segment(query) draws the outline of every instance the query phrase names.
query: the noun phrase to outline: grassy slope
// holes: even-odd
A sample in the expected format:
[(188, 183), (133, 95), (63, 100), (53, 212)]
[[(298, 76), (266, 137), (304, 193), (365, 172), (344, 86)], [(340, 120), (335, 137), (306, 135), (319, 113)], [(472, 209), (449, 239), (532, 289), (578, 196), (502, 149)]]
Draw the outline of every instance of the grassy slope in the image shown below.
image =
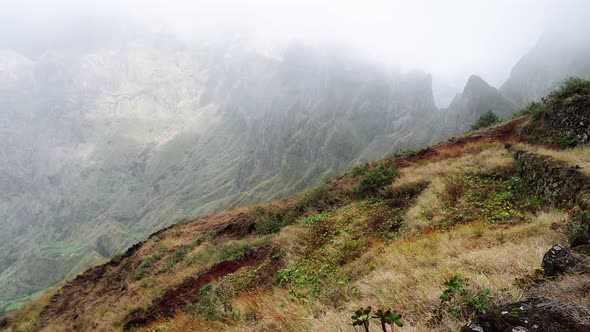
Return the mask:
[[(295, 331), (352, 331), (349, 316), (360, 306), (393, 308), (403, 314), (404, 331), (442, 331), (458, 329), (468, 317), (440, 311), (440, 295), (444, 289), (444, 282), (454, 275), (468, 279), (473, 290), (490, 289), (491, 304), (518, 301), (526, 294), (538, 294), (564, 300), (590, 310), (590, 296), (583, 292), (587, 284), (582, 277), (569, 276), (531, 290), (515, 283), (515, 279), (533, 275), (545, 251), (555, 243), (567, 241), (562, 226), (569, 216), (561, 211), (544, 208), (533, 198), (520, 195), (511, 188), (511, 179), (516, 172), (513, 157), (503, 146), (507, 143), (515, 144), (514, 129), (527, 121), (521, 118), (417, 152), (410, 152), (366, 165), (358, 166), (316, 190), (262, 206), (236, 209), (169, 228), (155, 234), (120, 258), (89, 270), (66, 284), (31, 302), (13, 317), (8, 331), (114, 330), (129, 329), (167, 331), (201, 330), (254, 331), (272, 330)], [(561, 151), (521, 144), (522, 148), (549, 155), (568, 164), (588, 165), (586, 147)], [(360, 185), (368, 180), (385, 184), (376, 190), (358, 190)], [(397, 168), (395, 179), (387, 178), (385, 169)]]
[[(328, 184), (329, 191), (319, 195), (309, 194), (270, 204), (262, 209), (242, 208), (173, 227), (152, 237), (133, 254), (92, 282), (83, 284), (72, 281), (70, 287), (54, 290), (27, 305), (13, 320), (12, 330), (110, 329), (119, 329), (138, 312), (150, 312), (152, 305), (182, 281), (205, 272), (220, 262), (235, 259), (250, 249), (269, 244), (279, 249), (280, 263), (273, 267), (257, 266), (247, 267), (213, 282), (213, 293), (200, 293), (195, 303), (179, 305), (172, 319), (153, 319), (144, 326), (174, 331), (189, 328), (197, 330), (285, 330), (289, 331), (318, 330), (334, 331), (351, 330), (349, 316), (360, 305), (395, 307), (404, 317), (406, 331), (445, 330), (459, 328), (465, 321), (445, 316), (434, 324), (429, 318), (438, 305), (444, 281), (456, 273), (468, 279), (474, 288), (491, 288), (496, 303), (517, 300), (522, 292), (512, 281), (539, 265), (543, 254), (553, 243), (565, 241), (563, 235), (552, 226), (567, 217), (559, 211), (540, 211), (522, 202), (502, 198), (513, 170), (513, 160), (501, 144), (511, 139), (500, 129), (481, 134), (477, 133), (453, 143), (372, 164), (366, 169), (357, 168)], [(389, 166), (393, 163), (399, 165), (399, 176), (379, 197), (357, 198), (352, 189), (365, 174), (381, 164)], [(272, 234), (264, 234), (264, 222), (281, 222), (289, 218), (268, 219), (281, 211), (292, 212), (291, 224)], [(229, 231), (226, 225), (246, 225), (254, 222), (259, 232)], [(52, 295), (55, 299), (48, 312), (39, 315)], [(229, 299), (232, 308), (223, 305)]]

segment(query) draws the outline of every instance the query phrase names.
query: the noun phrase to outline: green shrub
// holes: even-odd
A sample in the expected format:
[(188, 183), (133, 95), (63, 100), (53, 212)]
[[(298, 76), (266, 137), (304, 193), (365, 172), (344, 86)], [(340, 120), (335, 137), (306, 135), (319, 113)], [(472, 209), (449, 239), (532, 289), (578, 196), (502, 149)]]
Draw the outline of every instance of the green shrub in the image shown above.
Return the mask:
[(268, 211), (261, 207), (257, 207), (254, 213), (249, 218), (255, 223), (255, 232), (260, 235), (265, 235), (279, 232), (284, 226), (294, 223), (296, 219), (297, 214), (295, 211), (291, 211), (284, 209), (277, 209), (273, 211)]
[(574, 206), (572, 209), (568, 209), (567, 212), (570, 218), (570, 219), (563, 223), (563, 229), (566, 236), (567, 234), (569, 245), (581, 244), (576, 242), (579, 235), (588, 233), (590, 230), (590, 212), (582, 210), (578, 206)]
[(574, 139), (570, 137), (563, 135), (559, 135), (557, 139), (560, 148), (564, 149), (574, 147), (577, 145), (577, 141)]
[(535, 119), (539, 119), (540, 118), (545, 114), (549, 112), (549, 108), (545, 103), (541, 102), (537, 102), (533, 101), (519, 111), (514, 114), (513, 118), (519, 117), (522, 116), (529, 115)]
[(355, 177), (359, 176), (365, 173), (369, 168), (369, 164), (366, 162), (363, 163), (358, 165), (357, 165), (351, 168), (350, 171), (349, 171), (352, 176)]
[(374, 168), (369, 172), (362, 178), (354, 189), (355, 193), (358, 197), (364, 198), (370, 196), (375, 195), (385, 186), (392, 183), (393, 179), (398, 175), (397, 169), (393, 167), (386, 167), (382, 165)]
[(471, 130), (478, 130), (480, 129), (489, 127), (494, 125), (500, 123), (500, 119), (499, 118), (495, 113), (490, 110), (478, 118), (478, 120), (471, 126)]
[(564, 99), (576, 95), (581, 95), (590, 94), (590, 81), (577, 77), (571, 77), (562, 82), (559, 88), (549, 94), (546, 99), (547, 103), (552, 107), (559, 107)]

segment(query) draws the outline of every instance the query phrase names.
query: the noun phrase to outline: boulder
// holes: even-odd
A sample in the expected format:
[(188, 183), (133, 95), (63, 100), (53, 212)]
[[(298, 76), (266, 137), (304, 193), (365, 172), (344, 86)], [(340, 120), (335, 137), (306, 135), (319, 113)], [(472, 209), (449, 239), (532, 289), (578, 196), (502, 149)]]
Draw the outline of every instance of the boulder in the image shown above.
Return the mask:
[(477, 316), (461, 329), (461, 332), (551, 332), (576, 331), (590, 331), (590, 326), (585, 325), (578, 322), (574, 319), (561, 311), (552, 309), (543, 304), (548, 300), (540, 298), (536, 298), (526, 301), (513, 303), (492, 307), (487, 310), (485, 314)]
[(576, 262), (570, 250), (566, 248), (560, 244), (555, 244), (550, 250), (546, 252), (543, 258), (542, 265), (546, 277), (553, 277), (566, 272), (574, 266), (575, 266)]

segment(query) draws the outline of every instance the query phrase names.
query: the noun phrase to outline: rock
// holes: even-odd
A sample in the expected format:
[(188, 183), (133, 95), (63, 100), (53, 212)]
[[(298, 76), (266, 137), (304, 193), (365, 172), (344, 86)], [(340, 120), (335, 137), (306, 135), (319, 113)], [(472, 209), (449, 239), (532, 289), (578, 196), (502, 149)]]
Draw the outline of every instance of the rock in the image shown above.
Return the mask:
[(542, 332), (585, 331), (590, 331), (590, 326), (584, 325), (557, 309), (555, 310), (543, 305), (546, 300), (541, 298), (534, 298), (527, 301), (506, 304), (489, 308), (485, 313), (476, 317), (460, 330), (463, 332)]
[(469, 321), (468, 324), (461, 329), (461, 332), (485, 332), (481, 326), (475, 322), (471, 321)]
[(550, 249), (550, 250), (546, 252), (543, 258), (542, 265), (545, 272), (545, 276), (550, 277), (556, 276), (566, 272), (576, 264), (575, 260), (571, 253), (569, 249), (560, 244), (557, 244)]

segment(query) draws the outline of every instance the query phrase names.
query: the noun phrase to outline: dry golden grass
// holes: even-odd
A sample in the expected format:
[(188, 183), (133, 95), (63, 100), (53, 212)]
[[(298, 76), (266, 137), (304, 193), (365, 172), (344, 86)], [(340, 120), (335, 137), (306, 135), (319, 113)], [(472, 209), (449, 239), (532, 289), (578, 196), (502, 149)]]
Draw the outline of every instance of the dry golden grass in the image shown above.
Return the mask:
[[(514, 279), (532, 271), (538, 265), (547, 249), (565, 239), (554, 224), (568, 218), (562, 212), (543, 212), (520, 224), (488, 226), (482, 222), (456, 226), (445, 232), (434, 231), (431, 227), (442, 219), (443, 197), (450, 178), (485, 173), (513, 166), (513, 158), (500, 143), (479, 142), (440, 150), (436, 158), (421, 161), (400, 169), (400, 177), (392, 184), (393, 188), (428, 181), (429, 185), (405, 212), (402, 232), (394, 239), (372, 238), (365, 242), (368, 249), (361, 255), (345, 261), (343, 268), (350, 278), (350, 284), (343, 285), (346, 291), (337, 302), (306, 296), (294, 296), (289, 287), (273, 284), (247, 290), (232, 299), (234, 313), (223, 322), (206, 320), (201, 316), (180, 310), (173, 319), (154, 322), (140, 330), (158, 327), (165, 331), (352, 331), (350, 316), (360, 305), (394, 309), (402, 313), (405, 324), (401, 331), (441, 331), (458, 330), (464, 321), (446, 318), (433, 324), (431, 314), (438, 308), (445, 281), (456, 274), (468, 279), (474, 288), (490, 288), (496, 303), (515, 301), (524, 296), (523, 291), (514, 285)], [(121, 330), (126, 316), (133, 308), (147, 308), (168, 289), (176, 286), (188, 277), (197, 275), (213, 266), (218, 258), (216, 251), (222, 246), (237, 242), (228, 235), (194, 246), (184, 259), (168, 271), (157, 273), (178, 248), (194, 243), (196, 238), (248, 217), (252, 208), (242, 208), (166, 230), (158, 237), (151, 237), (132, 258), (135, 267), (144, 259), (160, 250), (162, 255), (141, 280), (134, 281), (130, 270), (124, 282), (126, 288), (118, 292), (99, 294), (93, 289), (79, 305), (84, 314), (78, 321), (83, 330), (107, 331)], [(367, 202), (355, 202), (334, 211), (321, 222), (337, 226), (336, 232), (322, 254), (331, 256), (338, 246), (372, 222), (378, 208)], [(282, 228), (280, 233), (270, 236), (270, 241), (283, 250), (285, 263), (288, 268), (300, 262), (309, 251), (311, 228), (296, 224)], [(28, 303), (13, 331), (37, 331), (33, 322), (49, 299), (49, 293), (41, 299)], [(560, 282), (541, 290), (556, 300), (571, 300), (583, 285), (579, 280), (563, 278)], [(43, 329), (49, 331), (77, 330), (72, 326), (55, 319)], [(586, 297), (570, 302), (588, 307), (590, 300)], [(350, 188), (354, 182), (341, 180), (338, 188)], [(245, 236), (240, 241), (252, 241), (255, 237)], [(584, 155), (580, 152), (567, 152), (576, 155)], [(23, 319), (22, 315), (30, 315), (29, 319)]]
[(468, 150), (474, 153), (465, 153), (457, 156), (427, 163), (420, 163), (400, 170), (400, 176), (393, 184), (394, 187), (422, 181), (431, 181), (442, 176), (449, 177), (470, 174), (474, 174), (485, 173), (498, 168), (509, 166), (513, 163), (513, 158), (504, 148), (500, 143), (490, 143), (485, 145), (478, 145), (476, 151)]
[[(242, 294), (233, 301), (235, 310), (240, 313), (240, 322), (230, 322), (221, 330), (234, 331), (353, 331), (349, 317), (359, 306), (392, 307), (403, 314), (405, 325), (402, 331), (441, 331), (458, 330), (464, 321), (446, 319), (434, 325), (430, 323), (431, 313), (437, 308), (444, 281), (456, 274), (469, 279), (471, 285), (477, 288), (491, 288), (496, 303), (515, 301), (523, 295), (523, 291), (514, 285), (514, 279), (532, 271), (540, 262), (545, 251), (556, 243), (564, 241), (564, 237), (554, 230), (553, 223), (563, 220), (566, 216), (561, 212), (540, 213), (531, 222), (510, 227), (490, 227), (480, 224), (463, 225), (447, 233), (434, 232), (421, 237), (409, 236), (389, 244), (378, 244), (363, 256), (347, 266), (349, 270), (359, 269), (369, 261), (375, 265), (373, 271), (365, 275), (351, 285), (356, 291), (356, 295), (337, 308), (312, 299), (296, 300), (282, 287)], [(182, 321), (187, 317), (161, 326), (167, 328)], [(181, 329), (169, 328), (174, 332)], [(206, 331), (196, 327), (196, 331)]]
[(442, 208), (441, 196), (442, 196), (446, 186), (444, 179), (473, 174), (478, 174), (487, 173), (493, 170), (505, 167), (510, 167), (513, 163), (513, 157), (499, 144), (489, 144), (487, 148), (473, 154), (464, 154), (458, 157), (423, 164), (419, 164), (405, 168), (400, 171), (400, 178), (395, 181), (392, 186), (395, 188), (404, 185), (421, 181), (430, 181), (430, 185), (425, 189), (417, 199), (416, 203), (407, 211), (406, 215), (404, 228), (411, 233), (418, 234), (430, 228), (430, 226), (439, 223), (441, 216), (439, 212)]
[(428, 325), (430, 315), (439, 302), (438, 298), (443, 290), (443, 282), (456, 273), (468, 279), (473, 286), (491, 289), (497, 302), (514, 301), (521, 295), (521, 291), (513, 284), (514, 278), (522, 275), (540, 264), (544, 252), (554, 244), (564, 240), (563, 236), (552, 229), (550, 224), (562, 220), (565, 216), (560, 213), (542, 213), (531, 222), (506, 229), (502, 228), (483, 229), (477, 224), (462, 226), (448, 233), (433, 233), (427, 236), (418, 238), (409, 237), (373, 254), (379, 255), (377, 268), (367, 276), (355, 283), (359, 290), (358, 301), (351, 301), (342, 309), (330, 309), (316, 321), (312, 330), (331, 331), (351, 331), (349, 324), (349, 314), (361, 305), (371, 305), (375, 307), (393, 307), (403, 313), (406, 326), (403, 331), (439, 331), (457, 330), (463, 322), (459, 321), (444, 321), (438, 326)]
[(579, 146), (574, 148), (563, 150), (552, 149), (540, 146), (535, 146), (527, 144), (517, 144), (516, 148), (551, 157), (558, 161), (564, 162), (569, 165), (576, 165), (580, 166), (583, 173), (590, 176), (590, 146), (588, 145)]

